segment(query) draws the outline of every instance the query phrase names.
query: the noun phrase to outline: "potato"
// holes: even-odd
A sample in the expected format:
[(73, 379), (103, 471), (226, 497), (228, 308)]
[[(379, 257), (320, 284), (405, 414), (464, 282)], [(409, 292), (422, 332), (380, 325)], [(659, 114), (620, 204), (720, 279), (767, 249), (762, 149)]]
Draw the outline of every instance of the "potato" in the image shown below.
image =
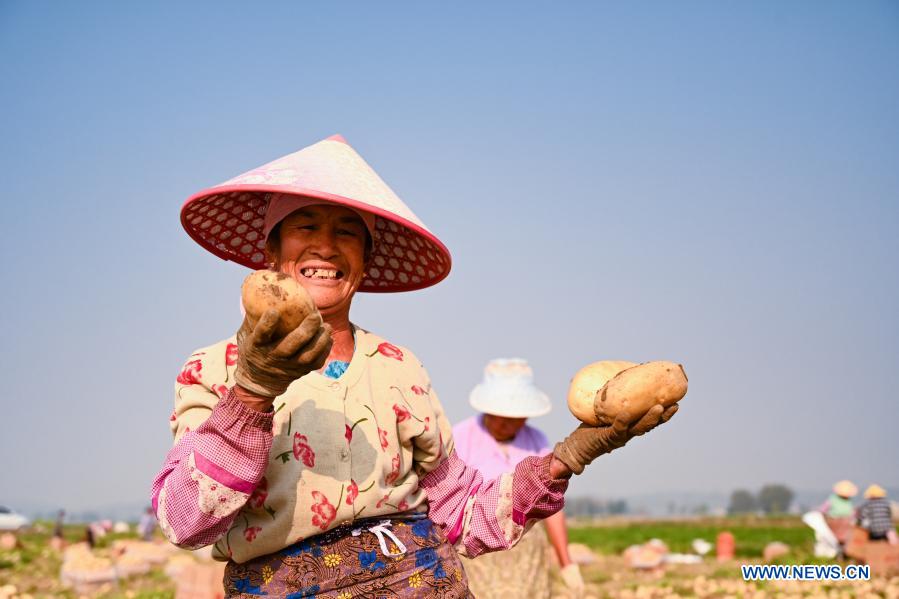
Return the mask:
[(283, 273), (266, 270), (259, 270), (250, 274), (245, 280), (242, 286), (242, 300), (248, 322), (253, 327), (268, 309), (275, 308), (279, 313), (279, 320), (275, 330), (275, 337), (283, 337), (298, 327), (309, 314), (317, 311), (311, 296), (295, 279)]
[(633, 362), (623, 361), (599, 361), (582, 368), (575, 376), (571, 382), (568, 393), (568, 406), (573, 415), (581, 421), (594, 426), (599, 424), (594, 408), (596, 394), (611, 379), (620, 372), (637, 364)]
[(569, 388), (568, 401), (570, 410), (578, 419), (587, 424), (604, 426), (612, 423), (623, 410), (627, 410), (634, 416), (642, 414), (655, 405), (669, 406), (675, 404), (687, 393), (687, 378), (682, 365), (664, 361), (647, 362), (639, 365), (623, 361), (604, 361), (591, 364), (577, 373)]

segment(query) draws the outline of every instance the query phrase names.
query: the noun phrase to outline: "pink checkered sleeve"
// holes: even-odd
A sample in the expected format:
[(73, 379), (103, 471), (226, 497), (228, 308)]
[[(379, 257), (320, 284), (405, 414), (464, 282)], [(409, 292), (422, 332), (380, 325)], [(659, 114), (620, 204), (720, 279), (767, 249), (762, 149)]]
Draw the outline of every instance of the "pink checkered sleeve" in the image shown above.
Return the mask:
[(272, 441), (272, 413), (262, 413), (247, 407), (229, 391), (214, 407), (208, 419), (195, 430), (186, 433), (169, 452), (162, 468), (154, 480), (152, 491), (152, 504), (161, 528), (171, 542), (181, 547), (193, 549), (214, 543), (225, 534), (239, 511), (250, 497), (264, 474)]
[(499, 478), (485, 482), (478, 470), (465, 464), (454, 452), (439, 466), (421, 479), (420, 484), (428, 496), (430, 518), (445, 531), (448, 540), (461, 554), (471, 557), (512, 547), (533, 523), (557, 512), (563, 508), (568, 481), (552, 479), (549, 470), (551, 455), (526, 458), (518, 463), (513, 473), (502, 474)]

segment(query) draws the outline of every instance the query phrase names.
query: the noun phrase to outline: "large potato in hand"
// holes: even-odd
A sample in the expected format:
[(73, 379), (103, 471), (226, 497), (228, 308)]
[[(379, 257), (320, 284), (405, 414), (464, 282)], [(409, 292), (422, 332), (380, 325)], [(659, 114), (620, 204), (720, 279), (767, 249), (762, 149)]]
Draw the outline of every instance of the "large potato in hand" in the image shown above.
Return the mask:
[(576, 374), (569, 388), (568, 400), (569, 408), (578, 419), (587, 424), (597, 426), (609, 426), (624, 409), (635, 416), (642, 414), (655, 405), (671, 406), (681, 400), (687, 392), (687, 378), (682, 366), (673, 362), (657, 361), (638, 365), (623, 361), (603, 361), (588, 365)]
[(636, 363), (627, 361), (599, 361), (582, 368), (575, 376), (570, 384), (567, 399), (569, 408), (573, 415), (584, 423), (596, 426), (599, 422), (594, 410), (594, 403), (597, 392), (604, 387), (607, 382), (620, 372), (637, 365)]
[(275, 330), (275, 337), (283, 337), (298, 327), (308, 315), (317, 311), (310, 294), (293, 278), (283, 273), (266, 270), (259, 270), (250, 274), (245, 280), (242, 286), (242, 300), (248, 322), (251, 327), (255, 325), (264, 313), (272, 307), (279, 312), (279, 320)]

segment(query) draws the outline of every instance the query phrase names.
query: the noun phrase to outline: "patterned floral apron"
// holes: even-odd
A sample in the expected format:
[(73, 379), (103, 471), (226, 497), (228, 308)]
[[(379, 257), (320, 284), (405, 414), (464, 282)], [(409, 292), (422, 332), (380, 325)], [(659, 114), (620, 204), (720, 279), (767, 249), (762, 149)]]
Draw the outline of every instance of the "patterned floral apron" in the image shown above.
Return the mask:
[(228, 562), (223, 579), (227, 598), (241, 598), (266, 596), (296, 599), (301, 597), (339, 599), (363, 599), (429, 597), (452, 599), (473, 597), (469, 591), (467, 577), (457, 554), (441, 532), (424, 514), (410, 517), (360, 520), (292, 545), (278, 552), (256, 558), (242, 564)]

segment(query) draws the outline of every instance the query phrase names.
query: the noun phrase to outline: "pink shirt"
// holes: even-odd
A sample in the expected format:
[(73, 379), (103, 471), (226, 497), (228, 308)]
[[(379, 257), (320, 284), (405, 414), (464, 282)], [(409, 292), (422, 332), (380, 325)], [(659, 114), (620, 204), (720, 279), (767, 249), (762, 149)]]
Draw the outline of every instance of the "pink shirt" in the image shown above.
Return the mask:
[(455, 449), (462, 461), (478, 469), (486, 480), (497, 478), (506, 473), (513, 472), (517, 464), (526, 457), (544, 455), (551, 452), (546, 436), (537, 429), (526, 424), (520, 429), (513, 440), (507, 443), (499, 443), (492, 437), (483, 424), (483, 415), (476, 415), (453, 426), (453, 437), (455, 441)]

